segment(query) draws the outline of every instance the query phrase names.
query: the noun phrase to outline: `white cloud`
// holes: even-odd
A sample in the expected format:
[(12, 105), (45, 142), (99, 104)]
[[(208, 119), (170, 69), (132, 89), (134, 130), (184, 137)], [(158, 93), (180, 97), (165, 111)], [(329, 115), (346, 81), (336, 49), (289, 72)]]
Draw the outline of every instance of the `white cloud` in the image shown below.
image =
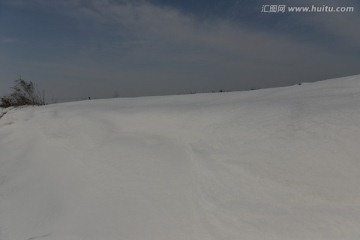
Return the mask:
[[(258, 58), (261, 53), (265, 56), (277, 56), (277, 59), (287, 59), (295, 54), (299, 56), (312, 52), (315, 56), (321, 54), (315, 44), (305, 44), (285, 34), (267, 32), (250, 28), (242, 24), (219, 19), (213, 20), (200, 20), (193, 16), (184, 14), (173, 8), (157, 6), (144, 1), (135, 1), (125, 0), (121, 1), (103, 0), (66, 0), (62, 1), (52, 0), (34, 0), (30, 2), (23, 0), (15, 0), (19, 3), (55, 10), (82, 21), (90, 21), (95, 27), (112, 26), (112, 30), (121, 38), (121, 43), (117, 43), (116, 38), (111, 44), (118, 47), (128, 46), (141, 48), (146, 51), (156, 52), (162, 49), (166, 52), (178, 49), (182, 57), (187, 52), (198, 57), (201, 51), (207, 54), (212, 53), (218, 56), (226, 54), (231, 58), (235, 56), (242, 58)], [(338, 16), (332, 19), (319, 16), (308, 17), (308, 23), (314, 23), (317, 28), (358, 42), (360, 34), (352, 29), (350, 22), (354, 23), (360, 18), (353, 16), (346, 17)], [(281, 52), (286, 50), (292, 53), (282, 56)]]
[(0, 39), (0, 43), (7, 44), (19, 43), (23, 43), (26, 42), (17, 38), (11, 37), (1, 37)]

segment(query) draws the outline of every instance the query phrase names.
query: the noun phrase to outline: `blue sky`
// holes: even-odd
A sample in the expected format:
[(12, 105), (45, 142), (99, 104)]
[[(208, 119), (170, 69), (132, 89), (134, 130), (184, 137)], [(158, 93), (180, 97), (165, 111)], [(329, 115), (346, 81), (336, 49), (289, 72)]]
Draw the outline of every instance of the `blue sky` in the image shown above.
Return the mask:
[[(360, 27), (359, 2), (351, 0), (329, 0), (325, 1), (305, 0), (224, 0), (220, 1), (208, 0), (145, 0), (141, 1), (133, 0), (0, 0), (0, 95), (8, 93), (13, 82), (21, 74), (24, 79), (35, 82), (40, 88), (44, 89), (49, 100), (68, 101), (86, 97), (103, 98), (117, 95), (123, 97), (175, 94), (195, 92), (205, 92), (222, 89), (229, 90), (243, 90), (291, 85), (300, 82), (308, 82), (350, 75), (359, 74), (360, 48)], [(261, 13), (261, 7), (266, 4), (283, 4), (287, 6), (351, 6), (356, 10), (352, 13)]]

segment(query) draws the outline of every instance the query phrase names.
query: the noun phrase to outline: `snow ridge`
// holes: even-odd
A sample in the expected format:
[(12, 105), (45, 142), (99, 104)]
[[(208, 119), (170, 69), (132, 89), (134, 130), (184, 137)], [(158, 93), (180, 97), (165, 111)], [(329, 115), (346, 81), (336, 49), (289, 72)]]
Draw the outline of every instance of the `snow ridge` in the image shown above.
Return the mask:
[(129, 239), (163, 240), (204, 239), (222, 240), (237, 239), (337, 239), (354, 240), (360, 238), (360, 188), (360, 151), (358, 145), (360, 141), (360, 76), (344, 78), (281, 88), (242, 92), (84, 101), (18, 109), (9, 112), (0, 120), (0, 239), (98, 240)]

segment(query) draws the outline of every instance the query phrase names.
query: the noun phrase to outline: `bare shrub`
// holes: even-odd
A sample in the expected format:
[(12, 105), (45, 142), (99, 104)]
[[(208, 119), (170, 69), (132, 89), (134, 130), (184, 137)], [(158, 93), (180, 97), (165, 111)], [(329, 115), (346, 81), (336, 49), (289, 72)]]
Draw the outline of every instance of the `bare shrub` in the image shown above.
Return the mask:
[(12, 87), (13, 91), (10, 95), (6, 96), (0, 98), (0, 107), (6, 108), (8, 107), (15, 106), (13, 107), (28, 105), (45, 105), (44, 93), (39, 92), (36, 87), (34, 83), (30, 81), (28, 82), (20, 78), (19, 79), (15, 81), (15, 85), (16, 86)]

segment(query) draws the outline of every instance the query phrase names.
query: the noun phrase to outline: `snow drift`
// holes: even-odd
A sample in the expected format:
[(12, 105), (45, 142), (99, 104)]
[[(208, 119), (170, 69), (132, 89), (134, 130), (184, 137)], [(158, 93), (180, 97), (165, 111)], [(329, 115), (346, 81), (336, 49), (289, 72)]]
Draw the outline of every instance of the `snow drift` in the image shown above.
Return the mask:
[(116, 240), (172, 240), (197, 239), (231, 240), (296, 239), (360, 239), (360, 76), (345, 78), (282, 88), (243, 92), (85, 101), (11, 110), (0, 119), (0, 240)]

